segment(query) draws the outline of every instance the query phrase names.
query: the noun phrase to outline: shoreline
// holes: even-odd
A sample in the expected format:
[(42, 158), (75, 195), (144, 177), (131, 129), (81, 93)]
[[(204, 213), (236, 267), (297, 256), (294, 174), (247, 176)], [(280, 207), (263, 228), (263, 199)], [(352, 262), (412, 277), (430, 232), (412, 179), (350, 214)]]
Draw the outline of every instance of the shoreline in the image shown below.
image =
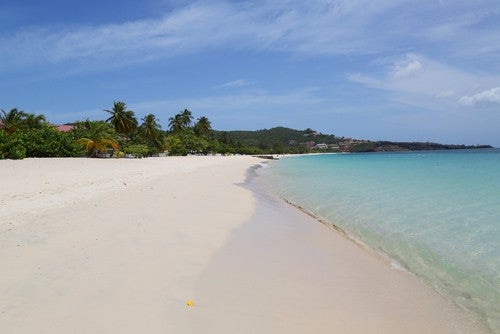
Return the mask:
[(395, 259), (388, 254), (380, 250), (373, 248), (355, 236), (347, 232), (341, 227), (325, 220), (317, 216), (303, 207), (286, 199), (286, 198), (279, 196), (279, 199), (310, 217), (315, 221), (326, 227), (334, 233), (336, 233), (360, 247), (365, 251), (375, 255), (375, 256), (379, 257), (379, 260), (390, 265), (392, 269), (402, 271), (419, 279), (423, 283), (445, 299), (446, 300), (454, 304), (456, 307), (478, 319), (490, 332), (491, 330), (488, 325), (484, 314), (479, 314), (471, 310), (460, 304), (449, 295), (437, 289), (428, 281), (423, 277), (414, 272), (409, 269), (407, 264), (399, 260)]
[[(479, 294), (474, 295), (474, 291), (460, 290), (461, 286), (457, 285), (453, 286), (454, 281), (446, 281), (438, 276), (439, 271), (424, 271), (412, 270), (419, 267), (411, 262), (413, 258), (407, 258), (390, 255), (385, 249), (383, 244), (379, 244), (375, 243), (375, 247), (371, 246), (369, 237), (365, 243), (362, 235), (351, 234), (349, 230), (330, 222), (327, 217), (331, 217), (336, 215), (331, 211), (327, 212), (326, 216), (319, 216), (298, 204), (286, 198), (282, 195), (275, 195), (284, 202), (309, 216), (318, 222), (356, 244), (365, 250), (375, 254), (388, 263), (396, 270), (401, 270), (416, 277), (420, 280), (428, 287), (447, 300), (453, 303), (461, 310), (471, 315), (480, 321), (489, 333), (497, 333), (499, 330), (495, 302), (488, 304), (477, 302)], [(495, 297), (495, 289), (494, 284), (490, 281), (484, 280), (490, 283), (491, 291), (491, 295)], [(494, 300), (490, 295), (485, 296), (483, 291), (484, 300), (489, 301)], [(311, 204), (307, 198), (300, 198), (306, 203)], [(318, 199), (316, 195), (316, 202), (312, 202), (318, 205)], [(472, 303), (476, 297), (476, 304)], [(350, 226), (346, 222), (346, 228)], [(316, 209), (313, 204), (312, 210)], [(482, 279), (476, 277), (477, 281)]]
[[(256, 168), (252, 167), (244, 187), (251, 190), (256, 198), (257, 208), (251, 220), (234, 232), (231, 240), (219, 252), (200, 280), (198, 293), (206, 303), (200, 316), (206, 333), (222, 332), (224, 328), (243, 333), (261, 332), (284, 333), (299, 333), (310, 332), (329, 333), (336, 331), (347, 333), (491, 333), (482, 319), (454, 302), (434, 289), (418, 276), (404, 268), (397, 268), (390, 257), (373, 249), (351, 236), (342, 229), (320, 219), (301, 207), (269, 192), (262, 184), (255, 184)], [(228, 314), (228, 319), (222, 324), (212, 320), (219, 314)], [(308, 271), (307, 277), (298, 279), (296, 273), (302, 271)], [(255, 276), (254, 272), (267, 272), (265, 280)], [(219, 282), (220, 275), (232, 278), (230, 282)], [(361, 269), (355, 262), (366, 262), (366, 269)], [(241, 287), (252, 288), (250, 292), (241, 292)], [(192, 328), (198, 331), (203, 328), (198, 323)], [(390, 288), (384, 287), (389, 281), (394, 285)], [(338, 278), (338, 269), (344, 273)], [(352, 280), (345, 275), (352, 274)], [(288, 259), (295, 256), (297, 261)], [(252, 323), (252, 328), (244, 327)], [(268, 226), (272, 222), (277, 226)], [(296, 293), (303, 290), (308, 293)], [(333, 259), (340, 254), (341, 258)]]

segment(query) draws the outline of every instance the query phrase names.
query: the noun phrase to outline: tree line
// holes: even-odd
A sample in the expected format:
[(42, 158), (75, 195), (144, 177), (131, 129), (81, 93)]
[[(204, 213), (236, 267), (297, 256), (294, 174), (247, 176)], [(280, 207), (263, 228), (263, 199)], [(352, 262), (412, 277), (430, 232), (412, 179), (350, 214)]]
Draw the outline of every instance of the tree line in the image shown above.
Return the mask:
[(85, 120), (71, 123), (72, 128), (68, 131), (60, 131), (42, 115), (33, 114), (14, 108), (8, 111), (1, 110), (0, 117), (0, 159), (20, 159), (28, 157), (120, 157), (129, 156), (138, 157), (155, 156), (165, 153), (171, 155), (204, 154), (258, 154), (265, 153), (257, 148), (233, 141), (223, 132), (215, 132), (212, 128), (210, 120), (204, 116), (194, 119), (192, 112), (186, 109), (169, 118), (168, 130), (162, 130), (158, 118), (153, 114), (149, 114), (142, 118), (139, 123), (134, 111), (128, 109), (125, 103), (120, 101), (115, 101), (112, 108), (103, 110), (109, 117), (105, 120)]

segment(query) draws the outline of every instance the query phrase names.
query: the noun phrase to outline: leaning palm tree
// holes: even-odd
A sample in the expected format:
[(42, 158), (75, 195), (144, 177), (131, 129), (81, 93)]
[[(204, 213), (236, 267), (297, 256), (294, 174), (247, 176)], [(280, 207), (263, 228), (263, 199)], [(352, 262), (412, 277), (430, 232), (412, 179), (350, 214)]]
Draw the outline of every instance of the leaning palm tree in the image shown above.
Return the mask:
[(207, 135), (210, 133), (211, 127), (211, 123), (208, 119), (207, 117), (203, 116), (199, 118), (198, 119), (198, 120), (194, 127), (194, 130), (197, 135)]
[(111, 139), (97, 139), (99, 140), (88, 138), (81, 138), (77, 140), (77, 143), (83, 146), (87, 153), (87, 157), (97, 157), (101, 153), (105, 153), (110, 146), (113, 149), (119, 149), (119, 144), (115, 140)]
[(118, 149), (119, 145), (115, 138), (115, 130), (107, 123), (100, 121), (91, 121), (87, 119), (85, 122), (77, 122), (75, 125), (74, 133), (80, 136), (78, 137), (77, 142), (84, 147), (89, 157), (96, 157), (101, 153), (105, 153), (109, 148)]
[(0, 122), (2, 123), (2, 127), (9, 135), (13, 133), (17, 128), (21, 127), (22, 124), (26, 113), (22, 111), (20, 111), (16, 108), (12, 108), (9, 112), (5, 112), (3, 109), (1, 110), (2, 114), (0, 114)]
[(137, 127), (138, 122), (133, 111), (129, 110), (126, 110), (126, 104), (123, 102), (115, 101), (112, 109), (110, 110), (105, 109), (105, 111), (112, 115), (105, 122), (110, 122), (114, 127), (116, 132), (123, 134), (126, 136), (130, 135)]

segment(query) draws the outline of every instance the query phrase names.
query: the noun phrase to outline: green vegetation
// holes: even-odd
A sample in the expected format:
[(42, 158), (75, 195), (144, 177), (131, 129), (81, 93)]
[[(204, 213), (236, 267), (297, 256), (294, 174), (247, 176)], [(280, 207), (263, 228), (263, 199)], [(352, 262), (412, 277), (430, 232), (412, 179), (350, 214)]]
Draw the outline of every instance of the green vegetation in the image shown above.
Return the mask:
[(76, 141), (85, 151), (88, 157), (96, 157), (104, 155), (109, 151), (113, 152), (113, 150), (120, 148), (115, 130), (111, 125), (102, 121), (90, 121), (88, 119), (82, 122), (77, 122), (72, 132)]
[(116, 102), (115, 100), (112, 110), (104, 110), (112, 115), (105, 121), (110, 123), (113, 125), (116, 132), (127, 136), (136, 130), (138, 123), (136, 118), (134, 112), (126, 109), (126, 104), (123, 102)]
[(81, 155), (82, 151), (72, 134), (59, 131), (56, 128), (46, 121), (44, 115), (36, 115), (24, 112), (15, 108), (6, 113), (3, 109), (0, 118), (0, 159), (22, 159), (26, 157), (68, 157)]
[(225, 141), (232, 143), (238, 143), (252, 149), (252, 154), (280, 154), (285, 153), (290, 154), (299, 153), (328, 152), (376, 152), (399, 151), (434, 150), (462, 149), (491, 148), (489, 145), (465, 146), (467, 145), (447, 145), (435, 143), (403, 142), (376, 141), (360, 140), (332, 135), (323, 134), (308, 128), (304, 130), (296, 130), (283, 127), (270, 128), (256, 131), (245, 131), (213, 132), (217, 135), (225, 138)]
[(319, 133), (311, 129), (302, 130), (298, 130), (282, 127), (277, 127), (270, 129), (266, 129), (254, 131), (243, 131), (215, 132), (215, 135), (225, 137), (227, 142), (236, 143), (253, 149), (253, 154), (282, 154), (307, 153), (319, 150), (313, 146), (321, 143), (329, 145), (335, 145), (344, 138), (339, 138), (333, 135), (327, 135)]
[(123, 157), (135, 157), (140, 158), (162, 154), (177, 155), (200, 154), (249, 154), (262, 153), (261, 150), (247, 146), (229, 139), (223, 136), (217, 137), (212, 129), (210, 120), (204, 116), (199, 117), (195, 123), (191, 110), (185, 109), (169, 119), (169, 131), (163, 131), (156, 116), (152, 114), (146, 115), (139, 124), (134, 112), (128, 109), (125, 103), (120, 101), (115, 101), (112, 108), (103, 110), (110, 115), (106, 120), (90, 120), (78, 121), (67, 125), (67, 129), (61, 130), (47, 121), (43, 115), (30, 114), (13, 107), (9, 112), (2, 110), (0, 116), (0, 159), (22, 159), (26, 157)]
[(319, 133), (311, 129), (297, 130), (281, 127), (252, 131), (213, 131), (210, 120), (204, 116), (198, 117), (195, 123), (191, 110), (185, 109), (169, 118), (169, 131), (163, 131), (156, 116), (152, 114), (146, 115), (139, 124), (134, 111), (128, 110), (125, 102), (115, 101), (112, 108), (103, 110), (111, 116), (105, 120), (83, 120), (68, 125), (67, 129), (60, 129), (48, 122), (44, 116), (25, 112), (15, 108), (8, 111), (0, 110), (0, 159), (22, 159), (26, 157), (131, 157), (140, 158), (162, 154), (177, 155), (200, 154), (245, 154), (249, 155), (286, 154), (317, 152), (365, 152), (481, 148), (492, 147), (486, 145), (480, 146), (446, 145), (431, 143), (407, 143), (382, 141), (378, 142), (358, 140)]
[(142, 144), (130, 144), (132, 145), (128, 145), (124, 150), (125, 155), (126, 154), (130, 154), (138, 158), (142, 158), (148, 156), (150, 152), (150, 148), (146, 145)]

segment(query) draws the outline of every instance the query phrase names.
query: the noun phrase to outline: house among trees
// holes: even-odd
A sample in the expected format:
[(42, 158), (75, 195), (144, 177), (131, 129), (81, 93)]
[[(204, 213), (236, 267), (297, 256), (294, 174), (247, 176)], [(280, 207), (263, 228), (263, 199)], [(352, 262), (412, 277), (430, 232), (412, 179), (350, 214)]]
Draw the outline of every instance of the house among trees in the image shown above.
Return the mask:
[(325, 143), (319, 143), (315, 145), (314, 148), (319, 149), (328, 149), (328, 145)]

